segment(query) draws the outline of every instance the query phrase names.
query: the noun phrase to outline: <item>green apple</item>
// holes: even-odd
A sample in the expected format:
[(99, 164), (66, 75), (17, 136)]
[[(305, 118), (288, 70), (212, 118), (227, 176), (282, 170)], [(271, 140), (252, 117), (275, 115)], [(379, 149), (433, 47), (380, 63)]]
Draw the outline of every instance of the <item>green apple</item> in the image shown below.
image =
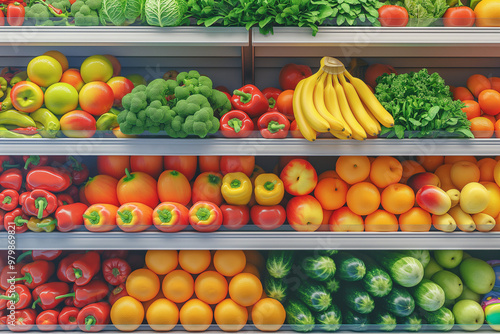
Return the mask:
[(435, 273), (431, 278), (431, 280), (440, 286), (444, 290), (446, 299), (452, 299), (452, 300), (457, 298), (462, 294), (463, 290), (463, 285), (462, 280), (458, 276), (451, 272), (446, 270), (442, 270)]
[(476, 293), (471, 290), (465, 285), (464, 284), (462, 294), (456, 299), (457, 301), (464, 300), (471, 300), (475, 301), (479, 303), (481, 299), (481, 295)]
[(106, 82), (113, 76), (113, 65), (109, 59), (102, 55), (94, 55), (85, 59), (82, 64), (80, 70), (81, 76), (84, 82), (87, 83), (95, 81), (99, 81)]
[(435, 250), (434, 253), (434, 257), (437, 263), (444, 268), (449, 269), (457, 267), (461, 262), (463, 257), (463, 251), (461, 250)]
[(435, 258), (431, 258), (429, 262), (425, 267), (424, 272), (424, 278), (427, 279), (431, 279), (432, 276), (437, 272), (444, 269), (433, 259)]
[(479, 329), (484, 323), (485, 318), (483, 309), (480, 304), (474, 301), (470, 300), (461, 300), (456, 303), (453, 308), (453, 313), (455, 318), (455, 322), (464, 330), (469, 331), (475, 331)]
[(460, 266), (460, 272), (463, 282), (474, 292), (480, 294), (485, 294), (490, 292), (493, 288), (495, 283), (496, 277), (495, 273), (492, 267), (486, 262), (482, 260), (475, 258), (469, 258), (464, 260)]
[(137, 87), (139, 85), (147, 85), (147, 82), (144, 77), (138, 74), (131, 74), (126, 76), (126, 78), (130, 80), (134, 85), (134, 87)]
[(60, 63), (54, 58), (50, 56), (43, 55), (34, 58), (28, 63), (27, 70), (27, 74), (29, 79), (36, 84), (41, 87), (47, 87), (55, 83), (60, 81), (62, 74), (62, 67)]
[(45, 93), (45, 107), (57, 115), (62, 115), (70, 111), (75, 110), (78, 105), (79, 96), (78, 92), (75, 87), (74, 87), (68, 83), (59, 82), (51, 85), (47, 89)]

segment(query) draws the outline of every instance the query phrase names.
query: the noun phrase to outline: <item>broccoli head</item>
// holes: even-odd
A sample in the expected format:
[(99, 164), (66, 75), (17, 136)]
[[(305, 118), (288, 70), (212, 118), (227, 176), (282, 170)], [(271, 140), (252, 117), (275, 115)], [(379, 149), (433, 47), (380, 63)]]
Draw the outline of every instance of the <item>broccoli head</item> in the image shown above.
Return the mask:
[(122, 104), (125, 110), (129, 110), (133, 113), (137, 113), (142, 110), (146, 109), (147, 105), (147, 99), (145, 89), (146, 91), (146, 86), (142, 85), (139, 85), (133, 89), (129, 94), (125, 95), (122, 99)]
[(190, 96), (185, 100), (179, 100), (174, 108), (172, 109), (176, 114), (172, 122), (170, 127), (167, 127), (167, 132), (170, 136), (189, 135), (195, 135), (204, 138), (210, 133), (214, 133), (218, 130), (220, 125), (218, 120), (215, 116), (212, 108), (206, 97), (200, 94), (195, 94)]
[(149, 132), (153, 133), (157, 133), (160, 131), (165, 129), (165, 125), (172, 122), (173, 118), (176, 116), (174, 111), (167, 106), (162, 105), (160, 101), (153, 101), (145, 110), (145, 115), (146, 127)]
[(169, 95), (168, 92), (170, 86), (168, 82), (165, 80), (160, 78), (152, 81), (148, 84), (145, 92), (148, 100), (150, 103), (154, 101), (160, 101), (162, 105), (167, 105), (167, 102), (166, 97)]
[(50, 19), (51, 15), (47, 7), (40, 3), (35, 3), (30, 7), (26, 7), (25, 11), (25, 15), (27, 19), (37, 26), (42, 25), (49, 25), (48, 22), (51, 22), (53, 26), (53, 24)]
[(120, 131), (126, 134), (136, 135), (144, 132), (144, 121), (139, 119), (136, 114), (128, 110), (124, 110), (118, 115), (117, 120), (120, 127)]
[(65, 12), (70, 10), (71, 4), (69, 0), (45, 0), (46, 3), (51, 5), (56, 8), (60, 9)]
[(71, 5), (71, 16), (74, 16), (75, 20), (75, 25), (80, 26), (92, 26), (99, 25), (100, 20), (97, 11), (101, 8), (102, 4), (102, 0), (78, 0)]
[(230, 111), (232, 108), (231, 102), (224, 93), (218, 90), (214, 89), (213, 88), (211, 97), (208, 98), (211, 105), (217, 115), (221, 116)]

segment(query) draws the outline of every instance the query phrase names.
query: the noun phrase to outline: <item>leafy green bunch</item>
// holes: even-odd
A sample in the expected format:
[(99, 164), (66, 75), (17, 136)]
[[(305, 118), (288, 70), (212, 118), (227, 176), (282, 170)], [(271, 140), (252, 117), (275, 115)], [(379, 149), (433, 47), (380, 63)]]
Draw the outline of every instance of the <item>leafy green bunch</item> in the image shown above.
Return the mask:
[(330, 2), (332, 5), (332, 10), (331, 19), (326, 21), (326, 25), (339, 25), (337, 26), (347, 25), (352, 26), (361, 23), (369, 22), (374, 26), (380, 26), (380, 22), (378, 20), (378, 10), (383, 4), (377, 0), (339, 0)]
[(438, 137), (473, 137), (470, 127), (470, 123), (462, 109), (465, 105), (460, 100), (454, 101), (450, 90), (438, 73), (429, 74), (427, 69), (423, 69), (418, 72), (413, 72), (402, 74), (385, 74), (378, 78), (375, 93), (376, 97), (382, 104), (394, 117), (395, 123), (393, 128), (382, 128), (381, 136), (402, 138), (407, 137), (411, 138)]

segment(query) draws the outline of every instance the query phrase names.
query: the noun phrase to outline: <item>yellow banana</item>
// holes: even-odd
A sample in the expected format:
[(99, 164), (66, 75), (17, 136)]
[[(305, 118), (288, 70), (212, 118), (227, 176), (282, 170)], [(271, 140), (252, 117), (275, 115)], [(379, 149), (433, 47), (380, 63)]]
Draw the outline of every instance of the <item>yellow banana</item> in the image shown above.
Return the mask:
[(315, 141), (317, 135), (315, 130), (309, 125), (305, 119), (301, 106), (300, 99), (301, 99), (300, 95), (305, 79), (302, 79), (297, 85), (294, 92), (293, 97), (293, 110), (295, 119), (299, 130), (304, 137), (306, 139), (310, 141)]
[(334, 131), (338, 132), (339, 131), (341, 132), (346, 131), (344, 125), (331, 114), (326, 107), (324, 97), (324, 91), (325, 81), (328, 75), (327, 73), (322, 73), (320, 76), (318, 81), (314, 88), (313, 99), (314, 105), (319, 114), (329, 123), (330, 127), (330, 132)]
[(339, 107), (344, 119), (349, 126), (352, 132), (352, 138), (358, 140), (362, 140), (366, 139), (367, 135), (363, 128), (356, 119), (351, 111), (346, 97), (343, 88), (339, 82), (337, 75), (332, 75), (333, 83), (339, 104)]
[(373, 115), (369, 110), (365, 104), (361, 101), (364, 108), (368, 115), (375, 123), (377, 127), (377, 136), (381, 131), (381, 126), (377, 119)]
[(344, 125), (345, 131), (344, 129), (344, 134), (351, 137), (352, 133), (351, 129), (347, 123), (344, 119), (340, 110), (337, 97), (335, 90), (333, 86), (333, 81), (332, 74), (328, 74), (325, 83), (325, 95), (324, 93), (325, 100), (325, 104), (329, 112)]
[(365, 83), (361, 79), (353, 77), (350, 73), (346, 71), (345, 74), (348, 78), (356, 90), (359, 96), (379, 122), (386, 127), (390, 127), (394, 126), (394, 120), (392, 116), (381, 104)]
[(318, 132), (330, 132), (330, 124), (319, 114), (314, 105), (313, 96), (315, 87), (317, 83), (318, 78), (324, 71), (318, 71), (317, 73), (305, 79), (304, 78), (304, 83), (300, 93), (300, 102), (303, 114), (306, 120), (313, 129)]
[(351, 110), (358, 121), (364, 129), (368, 135), (373, 136), (377, 136), (378, 132), (377, 122), (372, 119), (368, 114), (364, 108), (360, 99), (353, 85), (347, 82), (343, 74), (339, 74), (338, 77), (343, 88)]

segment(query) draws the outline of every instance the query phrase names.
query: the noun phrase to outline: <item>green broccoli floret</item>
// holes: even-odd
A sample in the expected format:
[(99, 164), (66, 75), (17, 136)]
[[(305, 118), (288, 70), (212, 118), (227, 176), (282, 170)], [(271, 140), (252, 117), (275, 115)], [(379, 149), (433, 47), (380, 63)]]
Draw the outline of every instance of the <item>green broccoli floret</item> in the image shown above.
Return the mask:
[(85, 16), (86, 16), (90, 15), (91, 11), (90, 7), (86, 4), (85, 4), (80, 8), (79, 13)]
[(77, 12), (74, 16), (75, 18), (75, 25), (78, 26), (94, 26), (99, 25), (99, 19), (98, 15), (96, 11), (91, 11), (88, 6), (85, 5), (81, 7), (84, 12), (86, 12), (88, 8), (89, 12), (90, 11), (88, 15), (82, 13), (82, 11)]
[(221, 116), (230, 111), (232, 108), (231, 102), (224, 93), (218, 90), (214, 89), (213, 88), (211, 97), (208, 98), (211, 105), (217, 115)]
[(120, 127), (120, 131), (126, 134), (140, 134), (144, 132), (144, 122), (138, 119), (135, 113), (128, 110), (124, 110), (118, 115), (117, 120)]
[(45, 0), (46, 3), (51, 5), (56, 8), (60, 9), (65, 12), (69, 10), (71, 6), (71, 4), (69, 0)]
[(183, 125), (185, 120), (183, 117), (179, 116), (175, 116), (170, 124), (165, 125), (165, 130), (170, 137), (177, 138), (184, 138), (188, 136), (188, 134), (187, 133), (183, 131)]
[(177, 86), (176, 88), (175, 86), (174, 93), (175, 97), (180, 100), (187, 99), (191, 94), (191, 92), (188, 87), (184, 86)]
[(169, 84), (163, 79), (159, 78), (152, 81), (147, 85), (146, 91), (146, 95), (149, 102), (158, 101), (160, 101), (162, 105), (167, 105), (166, 97), (169, 95), (168, 92)]
[(213, 128), (214, 124), (212, 120), (213, 118), (213, 111), (210, 107), (206, 107), (201, 109), (193, 115), (187, 117), (183, 126), (183, 130), (187, 133), (196, 135), (202, 138), (206, 137), (209, 132), (213, 134)]
[(38, 3), (36, 3), (30, 7), (26, 7), (25, 14), (26, 18), (31, 19), (32, 23), (38, 26), (41, 25), (49, 25), (48, 22), (52, 22), (50, 20), (51, 15), (47, 7), (42, 4)]
[(96, 11), (101, 9), (102, 5), (102, 0), (86, 0), (85, 3), (91, 10), (95, 10)]
[(143, 85), (139, 85), (132, 90), (129, 94), (125, 95), (122, 99), (122, 104), (125, 110), (128, 110), (135, 114), (140, 112), (142, 110), (146, 109), (147, 105), (147, 100), (145, 90), (146, 87)]
[(186, 117), (194, 114), (202, 108), (206, 107), (210, 107), (210, 103), (208, 102), (207, 98), (199, 94), (189, 96), (186, 100), (179, 100), (174, 108), (175, 112), (182, 117)]
[(80, 11), (81, 7), (85, 5), (85, 1), (81, 0), (78, 0), (72, 4), (71, 7), (71, 12), (73, 16), (78, 12)]

